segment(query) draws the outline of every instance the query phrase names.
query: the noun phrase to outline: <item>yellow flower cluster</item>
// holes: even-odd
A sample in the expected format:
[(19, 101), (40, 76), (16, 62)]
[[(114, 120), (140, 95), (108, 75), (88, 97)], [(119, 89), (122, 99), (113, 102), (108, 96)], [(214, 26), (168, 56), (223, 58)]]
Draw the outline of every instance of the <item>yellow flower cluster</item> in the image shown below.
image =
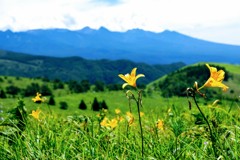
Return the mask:
[[(45, 100), (45, 98), (41, 98), (42, 95), (41, 94), (37, 92), (35, 97), (31, 99), (34, 101), (32, 102), (39, 103), (46, 101)], [(38, 120), (39, 120), (39, 116), (41, 112), (41, 110), (39, 109), (35, 110), (37, 111), (33, 110), (32, 109), (32, 113), (28, 115), (34, 116), (33, 117)]]
[(118, 124), (118, 120), (115, 118), (114, 118), (110, 120), (106, 117), (103, 117), (105, 118), (101, 121), (100, 125), (103, 127), (110, 127), (111, 129), (115, 129), (116, 128)]

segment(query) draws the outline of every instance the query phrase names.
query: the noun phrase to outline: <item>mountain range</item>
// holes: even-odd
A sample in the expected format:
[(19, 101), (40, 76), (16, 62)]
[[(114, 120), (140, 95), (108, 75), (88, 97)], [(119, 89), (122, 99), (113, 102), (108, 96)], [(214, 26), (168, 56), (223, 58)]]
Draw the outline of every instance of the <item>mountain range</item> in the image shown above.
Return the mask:
[(66, 57), (75, 56), (87, 59), (97, 60), (101, 59), (116, 60), (124, 59), (136, 62), (143, 62), (149, 64), (166, 64), (178, 62), (182, 62), (186, 64), (189, 64), (206, 61), (211, 62), (218, 62), (240, 64), (240, 46), (217, 43), (207, 41), (195, 38), (173, 31), (166, 30), (158, 33), (136, 29), (129, 30), (125, 32), (119, 32), (111, 31), (103, 27), (96, 30), (86, 27), (80, 30), (54, 29), (40, 29), (17, 32), (13, 32), (9, 30), (4, 31), (0, 31), (0, 49), (5, 50), (30, 54), (34, 55), (38, 55), (58, 57)]

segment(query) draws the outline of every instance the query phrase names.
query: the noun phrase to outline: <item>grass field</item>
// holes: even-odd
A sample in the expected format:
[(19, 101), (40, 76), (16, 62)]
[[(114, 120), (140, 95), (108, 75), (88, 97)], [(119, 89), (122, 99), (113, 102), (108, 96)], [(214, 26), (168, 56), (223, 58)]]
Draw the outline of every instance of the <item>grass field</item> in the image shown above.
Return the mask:
[[(122, 160), (129, 159), (150, 159), (148, 160), (171, 159), (240, 159), (240, 120), (239, 116), (240, 112), (240, 97), (236, 100), (230, 100), (222, 98), (218, 101), (215, 99), (207, 100), (200, 96), (162, 98), (159, 91), (155, 91), (150, 94), (145, 94), (139, 99), (137, 90), (130, 89), (138, 101), (131, 100), (130, 104), (132, 111), (130, 114), (129, 100), (126, 96), (126, 90), (114, 91), (95, 92), (91, 90), (85, 93), (72, 93), (66, 88), (52, 91), (57, 105), (52, 106), (47, 104), (47, 102), (35, 103), (31, 100), (36, 96), (18, 98), (19, 96), (0, 99), (1, 113), (0, 130), (0, 151), (1, 159), (100, 159), (118, 159)], [(24, 88), (31, 82), (47, 83), (51, 87), (51, 83), (45, 82), (38, 80), (12, 77), (8, 77), (1, 86), (3, 87), (13, 83)], [(104, 100), (108, 106), (107, 110), (92, 111), (93, 99), (96, 97), (99, 102)], [(80, 110), (78, 107), (81, 100), (84, 100), (87, 106), (87, 110)], [(68, 106), (66, 110), (60, 109), (59, 105), (62, 101), (67, 102)], [(38, 118), (31, 115), (32, 110), (41, 110)], [(226, 65), (226, 68), (231, 69), (238, 74), (237, 69)], [(235, 78), (231, 85), (239, 87)], [(15, 112), (8, 113), (8, 111), (15, 108)], [(140, 104), (141, 114), (137, 111)], [(221, 90), (218, 88), (208, 88), (215, 90)], [(116, 112), (117, 108), (121, 112)]]

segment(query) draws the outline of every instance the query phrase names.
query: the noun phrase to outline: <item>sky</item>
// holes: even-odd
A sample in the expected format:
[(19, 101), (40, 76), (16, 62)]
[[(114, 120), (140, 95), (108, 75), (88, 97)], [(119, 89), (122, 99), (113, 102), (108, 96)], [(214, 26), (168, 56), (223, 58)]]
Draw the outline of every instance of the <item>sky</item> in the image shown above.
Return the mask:
[(240, 17), (239, 0), (0, 0), (0, 30), (4, 31), (9, 29), (13, 31), (24, 31), (32, 29), (64, 28), (72, 30), (78, 30), (88, 26), (91, 28), (96, 29), (103, 26), (112, 31), (119, 31), (121, 32), (136, 28), (154, 32), (161, 32), (167, 29), (168, 30), (176, 31), (193, 37), (210, 41), (229, 44), (240, 45)]

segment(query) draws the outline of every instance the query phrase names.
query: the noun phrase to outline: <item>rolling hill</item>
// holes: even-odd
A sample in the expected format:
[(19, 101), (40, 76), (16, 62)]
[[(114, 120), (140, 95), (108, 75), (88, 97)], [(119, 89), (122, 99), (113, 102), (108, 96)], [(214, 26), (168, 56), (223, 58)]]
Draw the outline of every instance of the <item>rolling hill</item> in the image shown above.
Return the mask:
[(68, 57), (64, 58), (43, 56), (37, 56), (20, 53), (4, 51), (0, 51), (0, 75), (14, 76), (27, 77), (42, 77), (50, 79), (59, 79), (63, 81), (75, 80), (78, 81), (84, 80), (88, 80), (92, 83), (97, 81), (101, 81), (107, 84), (116, 83), (122, 83), (122, 80), (118, 76), (119, 73), (125, 74), (130, 72), (134, 67), (138, 67), (137, 73), (144, 73), (146, 77), (141, 80), (141, 83), (148, 83), (164, 75), (184, 66), (184, 63), (176, 63), (165, 65), (151, 65), (143, 63), (137, 63), (127, 60), (117, 60), (113, 61), (109, 60), (87, 60), (83, 58), (77, 57)]
[[(158, 91), (163, 97), (182, 96), (186, 96), (186, 89), (189, 87), (193, 87), (195, 81), (198, 82), (199, 87), (200, 87), (207, 81), (210, 76), (210, 74), (209, 70), (206, 66), (205, 63), (197, 63), (195, 64), (186, 66), (179, 69), (148, 84), (147, 89), (150, 92), (154, 91)], [(215, 97), (213, 96), (218, 95), (218, 98), (223, 97), (230, 99), (237, 99), (238, 101), (240, 94), (240, 65), (236, 65), (220, 63), (207, 63), (211, 66), (215, 67), (219, 70), (221, 69), (225, 71), (225, 77), (223, 83), (227, 85), (229, 88), (227, 92), (222, 92), (222, 90), (218, 88), (219, 89), (205, 89), (201, 90), (204, 94), (205, 92), (208, 98), (210, 98)]]
[(102, 27), (97, 30), (86, 27), (82, 29), (73, 31), (64, 29), (51, 29), (41, 30), (41, 29), (18, 32), (13, 32), (9, 30), (5, 31), (0, 31), (0, 49), (31, 54), (58, 57), (78, 56), (83, 58), (96, 60), (103, 59), (115, 60), (124, 59), (130, 60), (136, 62), (142, 62), (150, 64), (166, 64), (178, 62), (182, 62), (187, 64), (191, 64), (204, 61), (220, 62), (225, 63), (240, 63), (240, 46), (216, 43), (194, 38), (174, 31), (165, 30), (165, 31), (158, 33), (146, 31), (139, 29), (134, 29), (123, 32), (114, 32)]

